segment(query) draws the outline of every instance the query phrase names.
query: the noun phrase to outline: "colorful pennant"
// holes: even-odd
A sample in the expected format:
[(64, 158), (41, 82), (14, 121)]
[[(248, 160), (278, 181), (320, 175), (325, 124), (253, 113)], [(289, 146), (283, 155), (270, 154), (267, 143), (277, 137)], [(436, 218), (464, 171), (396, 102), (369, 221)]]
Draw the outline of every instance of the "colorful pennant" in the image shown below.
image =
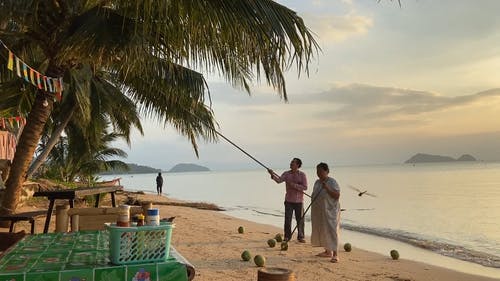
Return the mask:
[(25, 125), (26, 123), (26, 118), (19, 116), (15, 116), (17, 117), (0, 117), (0, 127), (5, 128), (6, 128), (6, 124), (9, 124), (13, 129), (15, 123), (16, 125), (17, 123), (17, 127), (20, 127)]
[(60, 101), (62, 97), (63, 85), (62, 78), (49, 77), (42, 74), (28, 65), (18, 57), (0, 40), (0, 44), (6, 49), (7, 49), (9, 53), (7, 67), (10, 71), (16, 72), (17, 76), (24, 79), (26, 82), (30, 83), (36, 87), (41, 90), (48, 91), (56, 94), (56, 99)]

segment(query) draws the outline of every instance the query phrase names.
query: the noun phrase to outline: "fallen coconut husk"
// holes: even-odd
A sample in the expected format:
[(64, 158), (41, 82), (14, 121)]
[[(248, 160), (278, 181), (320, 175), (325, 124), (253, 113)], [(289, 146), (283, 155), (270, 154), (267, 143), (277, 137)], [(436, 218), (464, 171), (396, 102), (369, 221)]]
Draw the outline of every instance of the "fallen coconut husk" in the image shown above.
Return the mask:
[(166, 205), (177, 206), (188, 207), (205, 210), (221, 211), (225, 211), (226, 210), (216, 205), (211, 203), (201, 202), (151, 202), (155, 205)]

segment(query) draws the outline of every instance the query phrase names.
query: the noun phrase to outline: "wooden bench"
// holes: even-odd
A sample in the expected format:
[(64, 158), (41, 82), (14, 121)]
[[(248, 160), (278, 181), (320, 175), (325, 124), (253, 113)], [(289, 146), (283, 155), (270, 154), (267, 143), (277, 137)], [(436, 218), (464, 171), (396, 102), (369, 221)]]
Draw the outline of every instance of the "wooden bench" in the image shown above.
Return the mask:
[[(70, 227), (71, 231), (92, 230), (101, 230), (105, 229), (104, 223), (109, 222), (116, 222), (119, 216), (121, 209), (117, 207), (112, 208), (108, 207), (100, 208), (70, 208), (66, 205), (61, 205), (56, 207), (56, 232), (68, 232), (68, 224)], [(152, 204), (148, 202), (143, 204), (142, 206), (131, 206), (130, 211), (130, 215), (132, 216), (137, 214), (146, 213), (148, 209), (152, 207)]]
[(95, 208), (99, 207), (100, 197), (101, 193), (111, 193), (111, 202), (113, 207), (116, 207), (115, 195), (116, 191), (122, 191), (124, 187), (120, 186), (102, 186), (100, 187), (91, 187), (70, 189), (58, 190), (42, 191), (38, 191), (33, 194), (33, 197), (46, 197), (50, 201), (48, 210), (46, 214), (46, 218), (44, 228), (44, 233), (47, 233), (49, 228), (51, 217), (55, 204), (55, 200), (63, 199), (64, 200), (68, 200), (70, 208), (74, 208), (74, 200), (78, 198), (82, 198), (88, 195), (96, 195)]
[(10, 233), (14, 232), (15, 223), (19, 222), (20, 221), (28, 221), (31, 225), (31, 234), (34, 234), (35, 230), (35, 219), (39, 217), (45, 217), (47, 214), (47, 210), (38, 210), (40, 211), (35, 211), (25, 212), (8, 215), (0, 216), (0, 221), (10, 221), (10, 226), (9, 231)]

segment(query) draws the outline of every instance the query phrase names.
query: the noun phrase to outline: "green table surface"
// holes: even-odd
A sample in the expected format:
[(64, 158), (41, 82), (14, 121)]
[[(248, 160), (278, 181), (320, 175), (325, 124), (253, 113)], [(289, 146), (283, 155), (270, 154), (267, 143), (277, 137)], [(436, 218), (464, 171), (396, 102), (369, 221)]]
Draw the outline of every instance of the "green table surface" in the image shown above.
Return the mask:
[(171, 256), (164, 261), (159, 262), (139, 263), (128, 265), (114, 265), (109, 262), (109, 238), (106, 231), (81, 231), (79, 232), (39, 234), (27, 236), (20, 241), (0, 259), (0, 281), (121, 281), (125, 280), (130, 281), (187, 281), (188, 279), (185, 265)]

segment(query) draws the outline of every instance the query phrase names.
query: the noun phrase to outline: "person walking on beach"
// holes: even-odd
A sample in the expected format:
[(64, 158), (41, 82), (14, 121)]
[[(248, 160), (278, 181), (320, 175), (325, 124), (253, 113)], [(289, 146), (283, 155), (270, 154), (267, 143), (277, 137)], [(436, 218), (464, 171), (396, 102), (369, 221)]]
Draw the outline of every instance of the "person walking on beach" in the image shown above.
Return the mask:
[(319, 163), (316, 168), (318, 178), (314, 185), (311, 197), (315, 199), (312, 204), (311, 213), (312, 232), (311, 237), (311, 246), (324, 247), (325, 251), (316, 255), (318, 256), (331, 258), (331, 262), (338, 262), (339, 260), (337, 255), (338, 251), (340, 212), (340, 205), (339, 201), (340, 193), (340, 188), (336, 180), (329, 176), (329, 166), (325, 163)]
[(162, 194), (163, 179), (161, 173), (162, 172), (159, 172), (157, 177), (156, 178), (157, 190), (157, 194), (160, 195)]
[(284, 182), (286, 183), (285, 206), (285, 213), (284, 232), (286, 241), (290, 241), (292, 237), (291, 229), (292, 215), (294, 212), (297, 224), (298, 233), (297, 237), (299, 242), (305, 243), (304, 226), (304, 221), (302, 218), (304, 210), (303, 209), (303, 195), (305, 190), (307, 190), (307, 179), (305, 173), (299, 170), (303, 162), (298, 158), (293, 158), (290, 164), (290, 170), (285, 172), (279, 177), (272, 169), (268, 169), (272, 179), (278, 184)]

